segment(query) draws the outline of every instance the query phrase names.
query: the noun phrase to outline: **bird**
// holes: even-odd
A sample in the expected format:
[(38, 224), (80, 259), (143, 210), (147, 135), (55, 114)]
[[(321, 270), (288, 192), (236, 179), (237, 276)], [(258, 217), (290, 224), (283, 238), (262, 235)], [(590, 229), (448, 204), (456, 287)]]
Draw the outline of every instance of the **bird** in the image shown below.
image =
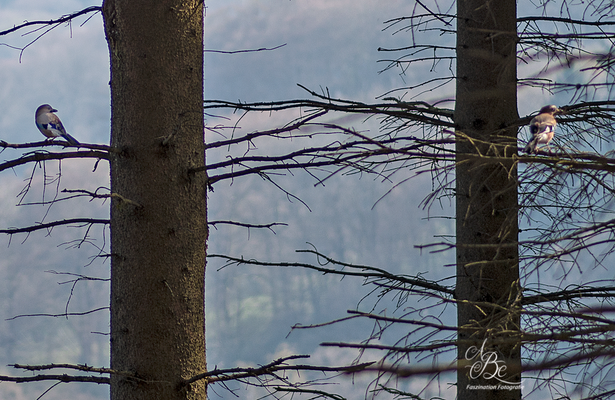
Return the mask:
[(529, 143), (524, 147), (524, 152), (531, 154), (536, 152), (538, 144), (544, 144), (548, 146), (549, 142), (553, 139), (555, 129), (557, 122), (553, 115), (563, 112), (556, 105), (548, 105), (541, 108), (538, 115), (531, 120), (529, 125), (530, 129), (530, 132), (533, 136)]
[(80, 143), (69, 134), (66, 131), (60, 119), (54, 112), (59, 111), (47, 104), (43, 104), (36, 109), (35, 116), (35, 121), (36, 125), (43, 135), (47, 137), (49, 141), (57, 137), (61, 137), (67, 140), (72, 145), (79, 145)]

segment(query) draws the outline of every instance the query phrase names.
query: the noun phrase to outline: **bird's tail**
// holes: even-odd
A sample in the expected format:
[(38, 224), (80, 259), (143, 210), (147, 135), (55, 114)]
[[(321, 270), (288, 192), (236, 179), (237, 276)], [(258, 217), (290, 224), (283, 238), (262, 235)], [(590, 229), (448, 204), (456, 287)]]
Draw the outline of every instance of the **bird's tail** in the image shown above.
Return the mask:
[(71, 145), (76, 145), (74, 146), (80, 145), (80, 142), (79, 142), (69, 134), (67, 133), (63, 134), (62, 137), (68, 141)]
[(524, 152), (528, 154), (531, 154), (535, 152), (536, 147), (537, 143), (535, 142), (538, 142), (534, 139), (529, 142), (524, 149)]

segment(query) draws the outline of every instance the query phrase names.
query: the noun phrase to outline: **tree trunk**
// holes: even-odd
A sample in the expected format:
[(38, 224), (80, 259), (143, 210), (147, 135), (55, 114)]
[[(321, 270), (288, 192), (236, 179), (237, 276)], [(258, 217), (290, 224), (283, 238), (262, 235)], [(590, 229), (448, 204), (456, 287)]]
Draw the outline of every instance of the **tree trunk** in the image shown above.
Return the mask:
[[(493, 3), (483, 0), (457, 0), (457, 81), (455, 119), (457, 134), (456, 199), (457, 287), (459, 339), (458, 356), (460, 368), (457, 381), (458, 399), (520, 399), (520, 388), (509, 390), (508, 384), (519, 384), (520, 346), (518, 334), (520, 329), (519, 302), (517, 170), (511, 157), (517, 152), (516, 141), (518, 113), (516, 91), (516, 0), (501, 0)], [(510, 157), (510, 161), (495, 162), (487, 157)]]
[(203, 78), (203, 3), (197, 0), (106, 0), (102, 6), (111, 59), (112, 128), (111, 187), (113, 195), (111, 205), (111, 369), (137, 374), (138, 380), (114, 373), (111, 382), (111, 399), (205, 399), (205, 383), (182, 386), (182, 380), (205, 371), (204, 298), (204, 280), (207, 231), (206, 208), (206, 182), (204, 174), (192, 174), (191, 169), (204, 166)]

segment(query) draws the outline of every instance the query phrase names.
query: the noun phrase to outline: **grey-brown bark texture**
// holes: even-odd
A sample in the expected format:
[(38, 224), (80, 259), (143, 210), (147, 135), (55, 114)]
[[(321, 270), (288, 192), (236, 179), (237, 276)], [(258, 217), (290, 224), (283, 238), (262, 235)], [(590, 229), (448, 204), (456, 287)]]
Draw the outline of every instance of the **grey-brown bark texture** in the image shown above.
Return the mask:
[(111, 368), (133, 373), (143, 380), (134, 380), (121, 375), (112, 375), (111, 399), (202, 399), (206, 396), (203, 382), (183, 387), (181, 381), (205, 370), (204, 315), (204, 276), (207, 232), (206, 213), (206, 183), (204, 174), (193, 174), (189, 170), (204, 166), (203, 114), (203, 4), (197, 0), (105, 0), (103, 13), (111, 58), (112, 127), (111, 144), (116, 151), (111, 158), (111, 181), (113, 196), (111, 208)]
[[(519, 325), (519, 314), (515, 311), (519, 301), (518, 278), (517, 170), (512, 158), (516, 151), (517, 118), (516, 71), (516, 0), (457, 0), (457, 91), (454, 117), (458, 134), (456, 180), (457, 287), (459, 339), (458, 357), (461, 368), (458, 374), (458, 399), (520, 399), (520, 390), (502, 390), (485, 388), (502, 384), (499, 378), (509, 382), (519, 382), (520, 346), (516, 341)], [(505, 366), (499, 377), (491, 377), (490, 373), (498, 372), (494, 363), (484, 373), (476, 372), (470, 377), (470, 366), (478, 367), (471, 346), (480, 349), (485, 338), (484, 352), (491, 352), (498, 357), (499, 367)], [(489, 156), (512, 157), (510, 162), (492, 162)]]

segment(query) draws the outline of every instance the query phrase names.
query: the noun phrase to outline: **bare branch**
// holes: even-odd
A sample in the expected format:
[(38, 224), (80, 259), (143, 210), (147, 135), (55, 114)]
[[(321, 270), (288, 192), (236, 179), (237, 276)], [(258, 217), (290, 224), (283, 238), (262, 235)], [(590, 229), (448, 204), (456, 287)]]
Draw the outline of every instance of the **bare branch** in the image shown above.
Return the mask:
[(283, 357), (263, 366), (255, 368), (245, 368), (215, 369), (195, 376), (184, 381), (183, 386), (201, 380), (206, 380), (208, 384), (210, 383), (227, 381), (272, 374), (279, 371), (312, 371), (342, 373), (352, 373), (360, 371), (373, 364), (373, 362), (368, 362), (350, 366), (343, 366), (335, 367), (306, 365), (302, 364), (296, 365), (289, 365), (285, 363), (291, 360), (308, 358), (311, 356), (303, 355), (292, 355), (294, 356)]
[[(310, 253), (316, 255), (319, 259), (323, 259), (325, 263), (318, 266), (304, 263), (276, 262), (264, 262), (256, 260), (232, 257), (224, 255), (214, 254), (207, 255), (210, 258), (221, 258), (227, 261), (226, 266), (233, 264), (239, 265), (244, 264), (251, 265), (281, 267), (296, 267), (305, 268), (328, 274), (333, 274), (345, 276), (355, 276), (376, 279), (384, 279), (405, 284), (411, 286), (406, 290), (413, 290), (412, 287), (418, 287), (444, 293), (442, 294), (453, 295), (455, 291), (450, 288), (428, 280), (418, 277), (414, 278), (407, 276), (394, 274), (382, 269), (368, 266), (351, 264), (338, 261), (312, 250), (297, 250), (298, 253)], [(324, 266), (329, 264), (343, 268), (347, 268), (352, 269), (349, 271), (340, 269), (328, 268)]]
[(276, 50), (283, 47), (287, 45), (286, 43), (270, 48), (264, 47), (255, 49), (237, 50), (230, 51), (216, 50), (205, 50), (205, 52), (211, 53), (230, 54), (247, 53), (256, 52), (269, 51)]
[(91, 310), (82, 312), (73, 312), (69, 313), (65, 312), (60, 314), (36, 313), (37, 314), (25, 314), (19, 315), (6, 319), (7, 321), (25, 317), (52, 317), (56, 318), (60, 317), (64, 317), (68, 318), (68, 316), (79, 316), (86, 315), (100, 311), (109, 310), (111, 307), (102, 307)]
[(61, 146), (65, 148), (69, 147), (80, 148), (85, 148), (93, 150), (99, 150), (109, 152), (117, 152), (117, 150), (108, 145), (94, 144), (81, 143), (78, 145), (73, 145), (66, 141), (57, 139), (59, 140), (46, 140), (37, 142), (23, 143), (10, 143), (0, 140), (0, 147), (5, 148), (12, 148), (16, 149), (29, 148), (35, 148), (55, 146)]
[(233, 225), (248, 228), (265, 228), (271, 230), (275, 235), (275, 231), (273, 229), (274, 226), (289, 226), (285, 223), (278, 223), (258, 224), (242, 223), (242, 222), (223, 220), (219, 220), (217, 221), (208, 221), (208, 225), (215, 226), (219, 224)]
[(57, 153), (35, 152), (32, 154), (21, 157), (17, 159), (11, 160), (0, 164), (0, 172), (18, 166), (27, 164), (33, 162), (40, 162), (50, 160), (58, 160), (78, 158), (92, 158), (109, 160), (109, 155), (107, 152), (97, 151), (77, 151), (75, 152)]
[(70, 21), (75, 18), (85, 14), (101, 12), (103, 7), (97, 6), (91, 6), (84, 9), (74, 13), (64, 15), (59, 18), (54, 20), (40, 21), (31, 21), (15, 26), (14, 27), (0, 32), (0, 36), (4, 36), (14, 32), (22, 29), (26, 27), (38, 25), (55, 25)]
[(61, 375), (41, 375), (22, 377), (16, 377), (10, 376), (0, 375), (0, 381), (9, 382), (22, 383), (44, 381), (50, 381), (48, 380), (63, 382), (61, 383), (78, 382), (88, 382), (102, 384), (110, 384), (110, 378), (105, 377), (89, 376), (78, 376), (63, 374)]
[[(89, 382), (101, 384), (110, 384), (110, 377), (103, 377), (87, 375), (82, 375), (54, 374), (52, 375), (41, 375), (22, 377), (0, 376), (0, 381), (22, 383), (40, 381), (55, 380), (62, 383), (75, 382)], [(12, 367), (29, 371), (36, 371), (58, 369), (70, 369), (85, 372), (89, 372), (101, 374), (112, 374), (126, 376), (137, 381), (146, 382), (145, 380), (137, 378), (134, 373), (123, 371), (118, 371), (108, 368), (102, 368), (76, 364), (54, 364), (36, 365), (8, 364)]]
[(51, 363), (53, 364), (37, 365), (33, 365), (11, 364), (7, 365), (19, 369), (23, 369), (29, 371), (35, 371), (55, 369), (71, 369), (88, 372), (105, 373), (111, 374), (112, 373), (118, 373), (118, 372), (109, 368), (104, 368), (94, 367), (86, 365), (74, 364), (63, 364)]
[(68, 219), (49, 222), (21, 228), (0, 229), (0, 233), (3, 233), (11, 235), (21, 233), (27, 233), (32, 232), (43, 229), (47, 229), (52, 228), (58, 226), (78, 224), (81, 226), (95, 224), (108, 224), (111, 222), (107, 219), (81, 218), (71, 218), (73, 219)]

